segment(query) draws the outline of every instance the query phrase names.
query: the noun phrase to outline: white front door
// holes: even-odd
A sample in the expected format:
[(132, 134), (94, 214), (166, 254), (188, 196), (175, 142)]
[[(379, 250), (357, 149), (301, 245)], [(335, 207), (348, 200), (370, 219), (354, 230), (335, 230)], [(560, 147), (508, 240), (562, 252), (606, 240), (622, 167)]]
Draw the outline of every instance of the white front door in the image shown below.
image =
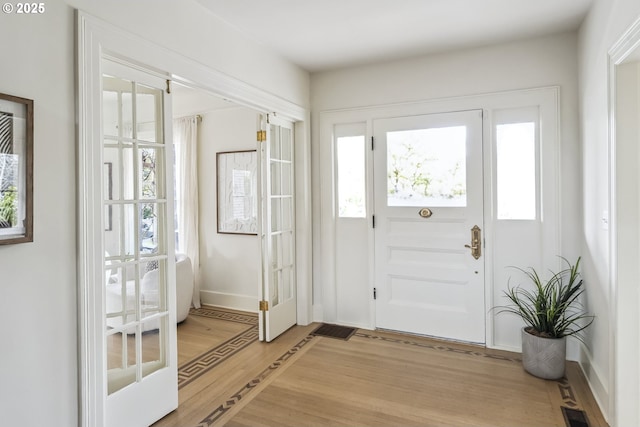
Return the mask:
[(107, 427), (138, 427), (150, 425), (177, 407), (177, 354), (175, 292), (175, 277), (172, 153), (170, 119), (170, 98), (165, 92), (166, 80), (104, 59), (102, 85), (102, 140), (96, 142), (101, 145), (102, 168), (94, 172), (102, 181), (104, 268), (103, 296), (104, 300), (102, 331), (104, 343), (105, 421)]
[(482, 232), (483, 220), (482, 110), (467, 111), (374, 120), (375, 256), (376, 327), (470, 342), (483, 343), (485, 339), (484, 264)]
[(259, 331), (260, 340), (270, 342), (297, 322), (296, 300), (295, 242), (294, 153), (293, 124), (285, 121), (276, 121), (272, 118), (267, 125), (266, 135), (260, 146), (262, 197), (261, 237), (262, 241), (262, 274)]

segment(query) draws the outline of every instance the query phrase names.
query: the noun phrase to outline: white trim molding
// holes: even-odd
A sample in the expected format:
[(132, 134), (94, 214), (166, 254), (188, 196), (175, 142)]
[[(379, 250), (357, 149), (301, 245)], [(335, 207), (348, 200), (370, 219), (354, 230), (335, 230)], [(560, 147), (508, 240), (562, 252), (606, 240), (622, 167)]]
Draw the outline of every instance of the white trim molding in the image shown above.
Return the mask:
[(249, 312), (258, 313), (258, 298), (255, 296), (251, 296), (217, 292), (215, 291), (201, 290), (200, 293), (202, 304), (206, 305), (245, 311)]
[[(631, 87), (635, 87), (634, 94), (626, 89), (624, 95), (631, 98), (624, 101), (619, 95), (619, 86), (623, 79), (628, 82), (630, 77), (622, 77), (622, 65), (640, 62), (640, 18), (619, 38), (609, 51), (608, 85), (609, 95), (609, 198), (610, 287), (609, 310), (610, 315), (609, 370), (609, 396), (603, 396), (592, 384), (592, 391), (603, 408), (609, 424), (613, 426), (640, 425), (640, 410), (638, 403), (640, 396), (640, 323), (637, 308), (640, 304), (637, 281), (640, 271), (637, 260), (640, 255), (640, 226), (636, 215), (630, 219), (629, 213), (637, 212), (640, 201), (638, 186), (639, 153), (637, 136), (640, 131), (638, 120), (640, 93), (640, 63), (636, 68)], [(634, 106), (635, 111), (622, 111), (621, 105), (630, 101)], [(635, 118), (624, 120), (625, 113), (635, 114)], [(634, 237), (625, 239), (631, 233)], [(636, 137), (628, 137), (629, 133)]]

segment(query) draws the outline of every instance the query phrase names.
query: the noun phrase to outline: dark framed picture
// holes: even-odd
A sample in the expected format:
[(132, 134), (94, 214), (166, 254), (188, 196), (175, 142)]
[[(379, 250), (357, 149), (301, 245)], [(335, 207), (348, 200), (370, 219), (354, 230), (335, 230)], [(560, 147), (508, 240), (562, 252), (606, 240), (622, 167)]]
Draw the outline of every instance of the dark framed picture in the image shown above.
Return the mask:
[(246, 151), (222, 152), (216, 154), (217, 174), (217, 233), (257, 235), (257, 211), (258, 207), (257, 200), (258, 193), (257, 188), (257, 153), (255, 149)]
[(33, 242), (33, 113), (34, 107), (33, 100), (0, 93), (0, 245), (29, 242)]

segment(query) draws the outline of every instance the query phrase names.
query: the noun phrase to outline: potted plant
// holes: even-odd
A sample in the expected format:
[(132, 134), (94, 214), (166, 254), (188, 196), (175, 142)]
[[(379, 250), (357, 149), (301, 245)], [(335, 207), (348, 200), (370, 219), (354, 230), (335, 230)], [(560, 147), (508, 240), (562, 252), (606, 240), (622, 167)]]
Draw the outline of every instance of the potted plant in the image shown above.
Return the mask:
[(584, 292), (583, 281), (580, 277), (579, 268), (580, 256), (573, 266), (566, 258), (562, 258), (567, 267), (555, 273), (545, 282), (533, 267), (526, 270), (519, 268), (533, 284), (533, 289), (527, 289), (521, 286), (509, 287), (504, 293), (510, 301), (510, 305), (499, 307), (501, 312), (507, 312), (515, 314), (522, 318), (527, 325), (522, 330), (522, 356), (524, 369), (531, 374), (544, 379), (556, 379), (564, 377), (566, 353), (566, 337), (574, 336), (582, 341), (581, 332), (593, 322), (594, 316), (586, 314), (579, 300), (580, 295)]

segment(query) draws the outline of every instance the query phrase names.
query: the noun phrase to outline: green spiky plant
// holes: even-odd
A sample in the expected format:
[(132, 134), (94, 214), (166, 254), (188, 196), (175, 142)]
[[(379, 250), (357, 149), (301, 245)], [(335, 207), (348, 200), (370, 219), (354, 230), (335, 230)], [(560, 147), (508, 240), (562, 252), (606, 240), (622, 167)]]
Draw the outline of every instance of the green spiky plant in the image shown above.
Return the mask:
[(520, 286), (510, 287), (504, 292), (506, 298), (510, 300), (510, 305), (498, 307), (500, 312), (508, 312), (520, 316), (528, 326), (524, 330), (534, 335), (547, 338), (561, 338), (565, 336), (574, 336), (582, 341), (583, 339), (581, 332), (593, 322), (594, 316), (586, 314), (579, 299), (580, 295), (584, 292), (583, 281), (580, 277), (579, 268), (580, 256), (573, 266), (566, 258), (561, 257), (567, 267), (556, 273), (552, 273), (552, 277), (545, 282), (533, 268), (525, 269), (514, 267), (526, 275), (534, 285), (534, 290), (527, 290)]

